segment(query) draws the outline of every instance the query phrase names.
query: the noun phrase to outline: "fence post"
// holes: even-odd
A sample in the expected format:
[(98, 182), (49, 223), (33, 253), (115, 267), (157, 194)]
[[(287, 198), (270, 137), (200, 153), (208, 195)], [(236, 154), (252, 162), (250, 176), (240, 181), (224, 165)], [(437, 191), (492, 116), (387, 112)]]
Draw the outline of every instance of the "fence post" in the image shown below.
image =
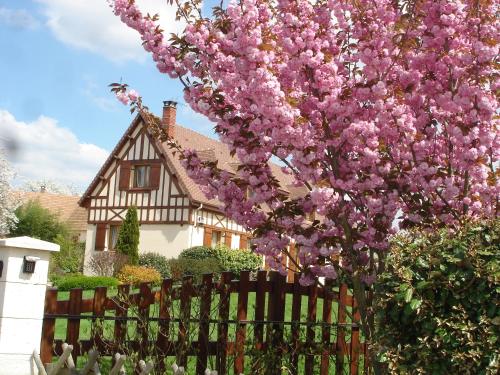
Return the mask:
[(172, 279), (164, 279), (160, 291), (159, 314), (160, 321), (159, 322), (159, 327), (156, 348), (158, 354), (157, 358), (159, 358), (158, 363), (156, 363), (156, 371), (161, 374), (165, 373), (165, 357), (170, 347), (169, 340), (170, 335), (169, 331), (170, 323), (170, 317), (171, 297), (173, 281)]
[(212, 288), (213, 286), (211, 274), (204, 274), (202, 284), (200, 290), (200, 317), (198, 341), (199, 344), (196, 369), (196, 374), (203, 374), (207, 366), (209, 349), (210, 331), (210, 316), (212, 296)]
[(292, 367), (291, 371), (293, 375), (297, 375), (298, 374), (300, 342), (300, 335), (301, 329), (300, 325), (301, 315), (301, 308), (302, 296), (301, 291), (302, 287), (299, 282), (299, 277), (295, 277), (293, 283), (292, 311), (291, 318), (292, 323), (291, 326), (292, 341), (291, 346), (292, 353), (291, 354), (291, 361)]
[(246, 333), (246, 324), (241, 321), (246, 321), (247, 317), (249, 282), (249, 278), (250, 274), (249, 271), (242, 271), (240, 274), (239, 289), (237, 311), (237, 316), (238, 324), (236, 334), (236, 340), (235, 351), (236, 355), (234, 363), (234, 374), (242, 374), (244, 371), (244, 352)]
[[(40, 355), (42, 363), (49, 363), (52, 361), (53, 353), (53, 344), (55, 332), (55, 323), (56, 319), (44, 316), (43, 320), (42, 329), (42, 335), (41, 342)], [(57, 311), (57, 297), (58, 291), (56, 288), (52, 288), (46, 291), (44, 314), (55, 314)]]
[(219, 312), (218, 337), (217, 350), (217, 356), (216, 360), (217, 366), (217, 371), (219, 375), (227, 375), (227, 354), (228, 332), (228, 326), (230, 302), (230, 284), (233, 276), (231, 272), (223, 272), (221, 278), (219, 287), (220, 291)]
[(306, 354), (305, 363), (305, 374), (312, 374), (314, 370), (314, 360), (315, 356), (314, 351), (316, 350), (315, 345), (315, 337), (317, 314), (317, 305), (318, 289), (318, 285), (319, 284), (315, 283), (309, 286), (308, 297), (307, 327), (306, 330), (306, 349), (310, 354)]
[[(41, 342), (42, 325), (50, 252), (59, 251), (59, 245), (27, 237), (0, 239), (0, 261), (1, 265), (0, 284), (0, 375), (27, 375), (32, 373), (32, 356), (34, 349), (38, 350)], [(44, 348), (44, 356), (48, 356), (49, 348)]]
[(179, 346), (179, 351), (177, 360), (177, 364), (186, 368), (187, 366), (188, 338), (190, 327), (189, 323), (191, 310), (191, 296), (193, 279), (192, 276), (185, 276), (183, 279), (181, 288), (180, 297), (180, 311), (179, 332), (178, 336)]
[(322, 331), (322, 349), (320, 373), (322, 375), (329, 375), (329, 354), (331, 350), (330, 340), (330, 336), (331, 330), (330, 325), (332, 321), (332, 312), (333, 288), (333, 284), (332, 280), (328, 279), (325, 284), (324, 288), (323, 309), (322, 324), (323, 322)]
[(91, 338), (94, 345), (101, 352), (104, 348), (104, 326), (105, 322), (103, 318), (104, 318), (105, 314), (105, 307), (107, 292), (107, 287), (98, 287), (94, 290), (93, 311), (93, 315), (100, 318), (92, 319), (92, 326), (91, 331), (92, 333)]
[(284, 328), (283, 324), (284, 320), (285, 302), (285, 291), (286, 277), (275, 271), (270, 271), (271, 291), (269, 295), (268, 310), (268, 319), (272, 322), (269, 326), (270, 331), (268, 331), (267, 340), (267, 350), (271, 349), (275, 351), (276, 355), (273, 365), (268, 367), (268, 374), (276, 374), (280, 372), (281, 366), (284, 341), (283, 340)]
[(73, 346), (73, 350), (72, 355), (76, 363), (78, 355), (80, 355), (79, 344), (80, 317), (82, 297), (83, 290), (78, 288), (79, 289), (71, 289), (70, 291), (69, 306), (68, 311), (69, 315), (75, 318), (69, 318), (68, 321), (66, 343)]
[(347, 350), (345, 338), (346, 309), (347, 303), (347, 284), (341, 284), (339, 288), (339, 299), (338, 303), (337, 328), (336, 353), (336, 373), (343, 374), (344, 357), (347, 353), (348, 355)]

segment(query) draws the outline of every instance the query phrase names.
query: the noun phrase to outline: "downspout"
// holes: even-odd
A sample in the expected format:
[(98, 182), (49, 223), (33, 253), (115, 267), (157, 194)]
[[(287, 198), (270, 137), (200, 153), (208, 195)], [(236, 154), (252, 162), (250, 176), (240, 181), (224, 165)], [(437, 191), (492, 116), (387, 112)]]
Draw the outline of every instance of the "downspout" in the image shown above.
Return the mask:
[[(200, 206), (194, 210), (195, 215), (194, 220), (194, 228), (196, 228), (197, 226), (197, 221), (198, 213), (203, 207), (203, 203), (200, 203)], [(190, 246), (188, 247), (192, 247), (193, 241), (194, 229), (191, 231), (190, 242)]]

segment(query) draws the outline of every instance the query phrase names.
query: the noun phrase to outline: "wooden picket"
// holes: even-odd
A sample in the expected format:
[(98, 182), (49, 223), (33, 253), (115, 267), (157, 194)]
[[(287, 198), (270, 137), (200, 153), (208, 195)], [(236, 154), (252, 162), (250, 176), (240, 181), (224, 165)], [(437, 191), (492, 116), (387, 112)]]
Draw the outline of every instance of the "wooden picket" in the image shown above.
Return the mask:
[[(41, 359), (43, 363), (51, 363), (54, 355), (61, 355), (64, 341), (73, 347), (72, 355), (75, 360), (93, 350), (98, 350), (102, 356), (112, 357), (114, 353), (136, 353), (139, 358), (154, 359), (155, 373), (165, 373), (167, 359), (187, 368), (189, 373), (204, 374), (207, 367), (215, 367), (219, 375), (249, 373), (255, 363), (246, 360), (249, 350), (266, 353), (271, 349), (273, 357), (272, 365), (265, 372), (277, 375), (281, 366), (286, 363), (291, 374), (371, 374), (368, 358), (368, 352), (358, 325), (359, 317), (353, 297), (349, 295), (347, 286), (343, 284), (334, 289), (330, 283), (327, 288), (316, 285), (305, 287), (300, 285), (297, 277), (292, 283), (276, 272), (259, 271), (255, 277), (243, 271), (237, 281), (231, 273), (223, 273), (219, 281), (206, 274), (198, 285), (188, 276), (180, 284), (166, 278), (158, 289), (145, 283), (136, 288), (126, 285), (120, 286), (114, 296), (104, 287), (96, 288), (92, 299), (83, 298), (82, 289), (70, 290), (69, 301), (57, 300), (58, 290), (52, 289), (47, 290), (41, 346)], [(65, 336), (54, 338), (56, 319), (64, 319), (68, 322)], [(91, 335), (83, 339), (80, 335), (81, 322), (85, 320), (91, 321)], [(104, 332), (103, 327), (106, 322), (111, 324), (111, 332)]]

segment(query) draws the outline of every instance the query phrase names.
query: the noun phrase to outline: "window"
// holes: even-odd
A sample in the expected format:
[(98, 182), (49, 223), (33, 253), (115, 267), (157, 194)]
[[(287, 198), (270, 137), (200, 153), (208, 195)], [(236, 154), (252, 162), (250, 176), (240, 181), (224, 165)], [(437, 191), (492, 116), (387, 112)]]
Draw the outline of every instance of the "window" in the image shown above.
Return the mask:
[(120, 226), (118, 225), (110, 225), (109, 235), (108, 250), (110, 250), (111, 251), (116, 249), (116, 245), (117, 243), (119, 230)]
[(220, 231), (212, 231), (211, 246), (211, 247), (215, 247), (221, 244), (222, 242), (222, 232)]
[(132, 176), (132, 187), (135, 188), (146, 188), (150, 186), (150, 172), (151, 168), (150, 166), (142, 165), (137, 165), (132, 168), (131, 178)]

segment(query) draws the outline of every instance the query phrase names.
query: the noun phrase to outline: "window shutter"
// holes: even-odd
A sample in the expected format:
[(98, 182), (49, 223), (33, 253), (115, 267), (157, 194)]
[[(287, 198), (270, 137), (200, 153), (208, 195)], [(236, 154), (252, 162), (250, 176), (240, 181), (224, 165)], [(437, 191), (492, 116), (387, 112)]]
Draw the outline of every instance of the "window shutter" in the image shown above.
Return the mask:
[(96, 231), (95, 246), (95, 250), (98, 251), (103, 251), (105, 246), (106, 230), (106, 224), (102, 223), (98, 224), (97, 225)]
[(242, 249), (248, 249), (248, 240), (247, 236), (243, 235), (240, 235), (240, 239), (239, 248)]
[(161, 163), (156, 163), (151, 166), (150, 185), (151, 189), (157, 190), (160, 186)]
[(225, 245), (229, 248), (231, 248), (231, 243), (232, 237), (231, 233), (227, 232), (225, 234)]
[(203, 245), (207, 247), (211, 247), (212, 235), (212, 229), (204, 227), (204, 238)]
[(121, 190), (128, 190), (130, 186), (130, 178), (131, 164), (128, 162), (122, 162), (120, 166), (119, 188)]

